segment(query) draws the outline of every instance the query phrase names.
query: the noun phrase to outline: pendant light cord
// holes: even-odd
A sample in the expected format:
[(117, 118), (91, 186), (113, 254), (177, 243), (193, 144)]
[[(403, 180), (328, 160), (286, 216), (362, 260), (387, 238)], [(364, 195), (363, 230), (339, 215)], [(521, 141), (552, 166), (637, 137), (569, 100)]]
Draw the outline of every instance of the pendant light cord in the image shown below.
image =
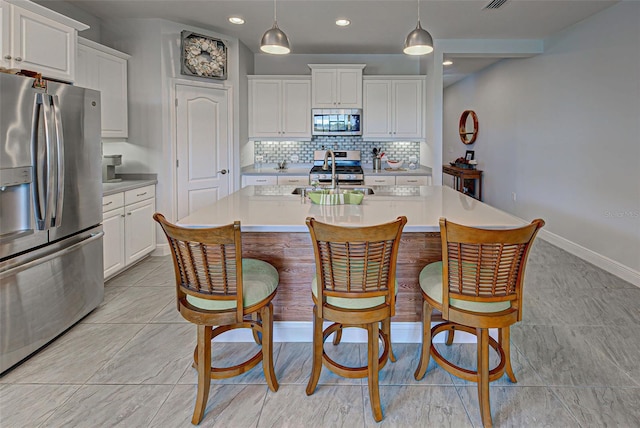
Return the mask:
[(418, 6), (418, 24), (420, 21), (420, 0), (417, 0)]
[(277, 22), (277, 13), (276, 0), (274, 0), (274, 22)]

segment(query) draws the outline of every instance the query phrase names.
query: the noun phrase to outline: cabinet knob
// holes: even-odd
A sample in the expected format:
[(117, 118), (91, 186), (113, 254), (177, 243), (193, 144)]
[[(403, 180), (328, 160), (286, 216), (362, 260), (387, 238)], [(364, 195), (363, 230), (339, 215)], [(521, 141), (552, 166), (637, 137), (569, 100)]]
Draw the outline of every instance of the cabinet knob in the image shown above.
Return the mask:
[(23, 59), (21, 57), (17, 57), (16, 56), (15, 61), (21, 62)]
[[(126, 217), (124, 216), (126, 215), (121, 215), (122, 218)], [(130, 213), (129, 212), (129, 214), (130, 214)]]
[(390, 134), (392, 134), (391, 130), (389, 133)]
[(219, 173), (223, 175), (227, 174), (228, 171), (225, 169), (221, 170), (216, 172)]
[(13, 59), (12, 58), (12, 56), (10, 55), (6, 55), (5, 54), (4, 59), (9, 60)]
[(129, 215), (129, 216), (133, 214), (130, 212), (128, 212), (127, 215)]

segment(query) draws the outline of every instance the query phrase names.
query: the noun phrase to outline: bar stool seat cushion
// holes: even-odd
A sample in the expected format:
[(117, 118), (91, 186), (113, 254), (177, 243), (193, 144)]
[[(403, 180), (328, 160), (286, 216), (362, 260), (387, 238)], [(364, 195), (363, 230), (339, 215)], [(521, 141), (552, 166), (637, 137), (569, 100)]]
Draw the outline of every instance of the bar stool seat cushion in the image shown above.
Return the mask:
[[(276, 269), (270, 264), (264, 261), (255, 259), (243, 258), (242, 263), (243, 289), (243, 304), (245, 308), (257, 304), (272, 294), (277, 288), (279, 281), (279, 275)], [(236, 300), (212, 300), (200, 298), (187, 294), (186, 299), (192, 305), (205, 310), (224, 310), (236, 308)]]
[[(330, 305), (346, 309), (365, 309), (374, 307), (385, 303), (385, 296), (378, 297), (362, 298), (347, 298), (327, 296), (327, 303)], [(315, 274), (312, 281), (312, 290), (313, 296), (317, 298), (317, 277)], [(397, 278), (395, 281), (395, 294), (397, 295), (398, 291)]]
[[(420, 273), (419, 278), (420, 286), (424, 293), (440, 304), (442, 304), (443, 287), (442, 284), (442, 261), (431, 263), (424, 267)], [(497, 312), (509, 309), (511, 305), (509, 301), (495, 302), (476, 302), (451, 298), (450, 301), (450, 306), (469, 311), (486, 313)]]

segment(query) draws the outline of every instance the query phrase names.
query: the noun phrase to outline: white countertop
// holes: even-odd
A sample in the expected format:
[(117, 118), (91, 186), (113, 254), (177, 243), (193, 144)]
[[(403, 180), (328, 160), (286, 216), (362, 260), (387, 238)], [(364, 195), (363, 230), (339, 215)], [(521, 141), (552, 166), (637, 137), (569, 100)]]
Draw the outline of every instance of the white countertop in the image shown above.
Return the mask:
[(103, 196), (113, 195), (112, 194), (124, 192), (149, 185), (154, 185), (158, 183), (156, 179), (124, 180), (117, 182), (103, 183)]
[[(308, 232), (305, 222), (306, 217), (313, 216), (319, 221), (345, 226), (367, 226), (391, 221), (402, 215), (407, 216), (408, 222), (404, 229), (405, 232), (439, 232), (439, 217), (445, 217), (453, 222), (480, 227), (522, 226), (525, 221), (488, 205), (445, 186), (406, 187), (402, 186), (369, 186), (377, 193), (373, 195), (366, 195), (361, 205), (316, 205), (298, 195), (290, 194), (296, 186), (248, 186), (180, 220), (178, 224), (198, 227), (223, 225), (232, 223), (236, 220), (241, 221), (242, 231), (253, 232)], [(396, 196), (404, 192), (409, 196)]]

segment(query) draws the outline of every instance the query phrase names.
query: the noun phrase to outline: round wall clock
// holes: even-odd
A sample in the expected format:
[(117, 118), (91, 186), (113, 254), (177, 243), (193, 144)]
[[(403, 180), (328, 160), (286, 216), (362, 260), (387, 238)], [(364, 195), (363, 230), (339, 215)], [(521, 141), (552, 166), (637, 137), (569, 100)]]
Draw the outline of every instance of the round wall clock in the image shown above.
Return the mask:
[(478, 134), (478, 118), (476, 114), (473, 110), (465, 110), (462, 114), (460, 118), (459, 125), (459, 133), (461, 140), (464, 144), (471, 144), (475, 142)]
[(181, 71), (181, 74), (216, 79), (227, 79), (227, 48), (223, 41), (217, 39), (187, 31), (182, 31)]

